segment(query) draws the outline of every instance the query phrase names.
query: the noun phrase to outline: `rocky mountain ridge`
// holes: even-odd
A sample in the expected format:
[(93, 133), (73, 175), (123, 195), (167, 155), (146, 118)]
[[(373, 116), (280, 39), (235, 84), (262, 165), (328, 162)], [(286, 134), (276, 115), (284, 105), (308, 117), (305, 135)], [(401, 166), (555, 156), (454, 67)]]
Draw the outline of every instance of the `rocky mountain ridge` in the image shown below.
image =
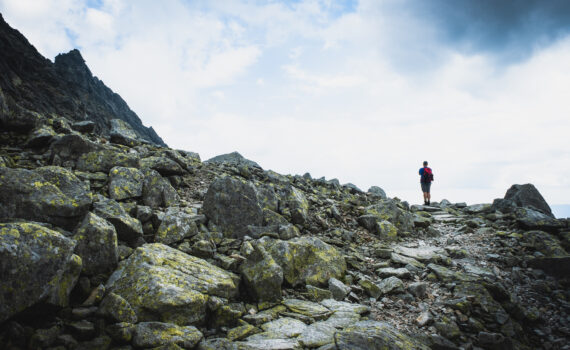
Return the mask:
[(92, 74), (78, 50), (73, 50), (68, 53), (58, 55), (53, 63), (39, 54), (23, 35), (8, 25), (0, 14), (0, 126), (4, 129), (32, 129), (43, 123), (53, 115), (64, 118), (72, 122), (93, 122), (95, 131), (102, 136), (109, 137), (113, 132), (112, 120), (117, 119), (127, 123), (139, 140), (165, 146), (163, 141), (152, 128), (146, 128), (136, 114), (131, 110), (123, 99)]
[[(14, 95), (9, 106), (25, 106), (25, 112), (2, 114), (12, 128), (0, 128), (0, 348), (11, 349), (274, 349), (421, 349), (570, 349), (570, 255), (570, 227), (568, 219), (555, 219), (537, 189), (530, 184), (513, 186), (504, 197), (489, 204), (450, 203), (446, 199), (428, 206), (414, 205), (389, 197), (377, 186), (365, 192), (350, 184), (342, 185), (336, 180), (314, 179), (309, 175), (280, 175), (234, 153), (202, 162), (198, 154), (169, 148), (142, 138), (126, 121), (112, 117), (108, 135), (95, 124), (52, 113), (48, 117), (41, 102)], [(71, 80), (82, 72), (68, 72)]]

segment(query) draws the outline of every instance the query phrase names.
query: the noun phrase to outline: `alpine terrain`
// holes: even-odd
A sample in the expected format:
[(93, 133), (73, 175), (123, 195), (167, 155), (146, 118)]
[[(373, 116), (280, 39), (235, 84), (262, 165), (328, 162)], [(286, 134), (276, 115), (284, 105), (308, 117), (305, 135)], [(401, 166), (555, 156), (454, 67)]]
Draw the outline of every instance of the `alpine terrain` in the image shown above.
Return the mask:
[(408, 349), (570, 349), (570, 220), (556, 219), (537, 189), (532, 184), (512, 185), (504, 197), (488, 204), (451, 203), (445, 200), (424, 207), (389, 197), (376, 185), (365, 192), (351, 184), (303, 175), (283, 175), (265, 169), (235, 152), (204, 161), (196, 153), (168, 148), (152, 128), (147, 128), (122, 99), (93, 75), (77, 50), (57, 56), (53, 63), (40, 55), (19, 32), (0, 19), (0, 349), (253, 349), (274, 350), (303, 349)]

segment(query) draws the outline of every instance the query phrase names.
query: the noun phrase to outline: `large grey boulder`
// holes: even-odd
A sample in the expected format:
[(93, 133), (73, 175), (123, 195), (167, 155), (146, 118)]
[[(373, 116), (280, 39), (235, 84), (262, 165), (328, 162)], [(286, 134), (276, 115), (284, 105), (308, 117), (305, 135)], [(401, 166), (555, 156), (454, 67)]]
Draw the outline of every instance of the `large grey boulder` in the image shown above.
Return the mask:
[(539, 192), (533, 184), (527, 184), (521, 185), (516, 184), (512, 185), (506, 193), (504, 199), (513, 201), (520, 207), (530, 207), (531, 209), (535, 209), (549, 216), (554, 218), (551, 209), (547, 203)]
[(231, 153), (219, 155), (205, 161), (206, 164), (210, 163), (221, 164), (228, 164), (240, 166), (245, 166), (252, 167), (261, 168), (256, 162), (249, 160), (243, 157), (240, 153), (236, 152)]
[(381, 188), (377, 186), (371, 186), (368, 190), (368, 194), (372, 196), (372, 197), (376, 197), (382, 199), (387, 199), (387, 196), (384, 190)]
[(168, 180), (164, 178), (155, 170), (149, 169), (145, 169), (143, 172), (145, 176), (142, 193), (144, 204), (152, 208), (157, 208), (162, 206), (167, 207), (176, 205), (180, 201), (180, 197)]
[(240, 272), (249, 296), (256, 301), (274, 301), (281, 299), (281, 285), (283, 281), (283, 270), (272, 258), (260, 244), (245, 242), (242, 246), (241, 253), (247, 258), (240, 266)]
[(400, 332), (388, 323), (375, 321), (361, 321), (352, 325), (337, 333), (336, 340), (336, 349), (343, 350), (408, 350), (412, 349), (417, 350), (429, 350), (430, 348), (419, 341), (412, 338)]
[(137, 198), (142, 196), (142, 192), (144, 179), (144, 176), (142, 172), (135, 168), (121, 167), (113, 167), (109, 173), (109, 197), (115, 200), (122, 200), (132, 198)]
[(199, 230), (195, 222), (194, 217), (188, 214), (181, 209), (176, 207), (169, 207), (163, 217), (162, 221), (155, 234), (155, 242), (167, 244), (170, 244), (181, 241), (185, 238), (188, 238), (198, 234)]
[(284, 280), (292, 286), (303, 285), (307, 284), (319, 287), (328, 286), (328, 282), (330, 278), (342, 279), (346, 271), (346, 262), (340, 251), (315, 237), (304, 236), (285, 241), (272, 239), (268, 237), (261, 238), (259, 242), (283, 270)]
[[(412, 213), (398, 206), (398, 202), (391, 199), (385, 199), (373, 205), (366, 207), (364, 215), (368, 217), (372, 216), (376, 222), (383, 223), (381, 222), (387, 221), (396, 226), (398, 232), (402, 233), (411, 231), (414, 224), (414, 217)], [(382, 231), (380, 228), (375, 229), (378, 233)], [(370, 219), (366, 220), (370, 222)], [(389, 230), (385, 232), (391, 232)]]
[(155, 322), (142, 322), (136, 325), (133, 340), (133, 345), (138, 348), (152, 348), (163, 347), (170, 345), (169, 349), (174, 349), (178, 348), (191, 349), (197, 345), (203, 337), (202, 333), (194, 326), (179, 326), (171, 323)]
[(556, 231), (559, 229), (564, 227), (564, 224), (560, 221), (554, 218), (539, 211), (528, 208), (518, 208), (515, 212), (516, 220), (519, 226), (525, 229), (529, 230), (533, 230)]
[(98, 151), (104, 148), (103, 146), (88, 139), (82, 135), (74, 134), (69, 134), (60, 137), (50, 145), (50, 150), (52, 162), (57, 158), (61, 161), (75, 160), (85, 153)]
[(239, 276), (221, 269), (199, 258), (187, 254), (159, 243), (144, 245), (136, 249), (130, 257), (120, 263), (118, 268), (111, 276), (106, 285), (107, 290), (121, 296), (128, 301), (135, 312), (139, 321), (158, 321), (173, 323), (178, 325), (203, 324), (206, 319), (208, 300), (212, 297), (218, 297), (226, 300), (234, 298), (238, 295)]
[(117, 234), (119, 239), (128, 242), (132, 242), (143, 235), (142, 223), (137, 219), (130, 216), (125, 210), (122, 205), (114, 200), (98, 195), (96, 200), (93, 204), (93, 212), (97, 215), (107, 220), (116, 228)]
[(17, 313), (41, 301), (45, 301), (62, 306), (68, 306), (68, 297), (78, 278), (81, 271), (81, 258), (74, 254), (75, 242), (59, 233), (34, 223), (0, 223), (0, 287), (0, 323), (6, 320)]
[(139, 138), (136, 133), (128, 123), (120, 119), (113, 119), (110, 121), (111, 125), (110, 136), (111, 142), (131, 147), (133, 147), (140, 144)]
[(0, 217), (13, 218), (19, 218), (50, 223), (71, 230), (81, 220), (88, 210), (92, 201), (88, 187), (71, 172), (64, 168), (53, 166), (39, 168), (34, 171), (23, 169), (16, 169), (0, 167)]
[(263, 221), (263, 213), (258, 201), (256, 189), (252, 183), (242, 180), (226, 176), (217, 178), (210, 186), (204, 198), (203, 209), (204, 213), (209, 220), (222, 230), (223, 234), (228, 237), (242, 237), (248, 233), (248, 225), (261, 226)]
[(131, 167), (137, 167), (138, 163), (138, 159), (136, 155), (124, 152), (118, 149), (111, 147), (106, 147), (102, 149), (82, 154), (76, 161), (76, 169), (85, 172), (101, 172), (108, 173), (114, 166)]
[(302, 191), (292, 185), (288, 185), (278, 192), (280, 200), (279, 205), (279, 210), (282, 215), (289, 219), (292, 223), (301, 225), (305, 224), (308, 219), (309, 211), (309, 203)]
[(153, 169), (159, 172), (163, 176), (179, 175), (183, 175), (187, 172), (180, 164), (173, 160), (165, 156), (151, 156), (141, 159), (139, 162), (141, 168), (148, 168)]
[(77, 243), (75, 249), (75, 253), (81, 257), (83, 261), (83, 273), (90, 275), (94, 275), (100, 273), (107, 273), (112, 271), (118, 263), (118, 255), (117, 234), (114, 226), (104, 219), (92, 213), (88, 213), (82, 222), (76, 230), (73, 238)]

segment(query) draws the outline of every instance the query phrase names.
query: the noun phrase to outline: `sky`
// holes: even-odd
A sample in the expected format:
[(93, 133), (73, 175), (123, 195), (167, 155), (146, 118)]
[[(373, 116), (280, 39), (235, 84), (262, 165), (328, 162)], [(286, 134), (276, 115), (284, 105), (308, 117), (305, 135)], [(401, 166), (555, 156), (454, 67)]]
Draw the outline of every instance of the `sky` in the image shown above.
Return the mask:
[(285, 174), (304, 174), (349, 182), (365, 190), (374, 185), (382, 187), (389, 195), (414, 203), (422, 202), (418, 171), (425, 159), (433, 170), (432, 200), (448, 199), (453, 202), (488, 203), (503, 196), (512, 184), (534, 183), (550, 205), (570, 203), (570, 0), (476, 0), (456, 1), (430, 0), (295, 1), (83, 0), (0, 0), (0, 11), (9, 24), (22, 32), (41, 54), (52, 60), (58, 54), (78, 47), (92, 72), (114, 91), (119, 93), (147, 126), (152, 126), (171, 148), (198, 152), (204, 160), (220, 154), (236, 151), (266, 168)]

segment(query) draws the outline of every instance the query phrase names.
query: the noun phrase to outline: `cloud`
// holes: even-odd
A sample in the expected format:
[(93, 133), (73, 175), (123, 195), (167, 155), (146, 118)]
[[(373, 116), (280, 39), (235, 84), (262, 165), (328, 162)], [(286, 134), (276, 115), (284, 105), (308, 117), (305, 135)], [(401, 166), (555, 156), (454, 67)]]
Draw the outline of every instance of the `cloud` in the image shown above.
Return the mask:
[[(490, 202), (514, 183), (533, 182), (550, 203), (565, 203), (569, 197), (570, 152), (566, 151), (570, 127), (567, 83), (570, 79), (570, 39), (566, 34), (563, 5), (555, 15), (550, 8), (559, 3), (530, 1), (509, 12), (510, 2), (467, 1), (451, 2), (429, 1), (416, 2), (364, 0), (357, 2), (302, 1), (260, 3), (245, 1), (142, 1), (102, 0), (89, 7), (84, 1), (44, 0), (45, 7), (31, 7), (32, 2), (0, 0), (0, 8), (8, 22), (20, 29), (48, 58), (78, 45), (91, 70), (129, 103), (147, 125), (152, 125), (171, 147), (199, 152), (203, 159), (236, 150), (267, 168), (283, 173), (311, 173), (316, 177), (339, 178), (342, 183), (351, 182), (364, 189), (376, 184), (392, 195), (415, 202), (421, 200), (417, 170), (427, 158), (435, 171), (434, 198), (471, 202)], [(496, 3), (506, 4), (503, 10), (492, 11)], [(542, 23), (548, 13), (552, 23)], [(523, 56), (510, 56), (521, 51)]]

